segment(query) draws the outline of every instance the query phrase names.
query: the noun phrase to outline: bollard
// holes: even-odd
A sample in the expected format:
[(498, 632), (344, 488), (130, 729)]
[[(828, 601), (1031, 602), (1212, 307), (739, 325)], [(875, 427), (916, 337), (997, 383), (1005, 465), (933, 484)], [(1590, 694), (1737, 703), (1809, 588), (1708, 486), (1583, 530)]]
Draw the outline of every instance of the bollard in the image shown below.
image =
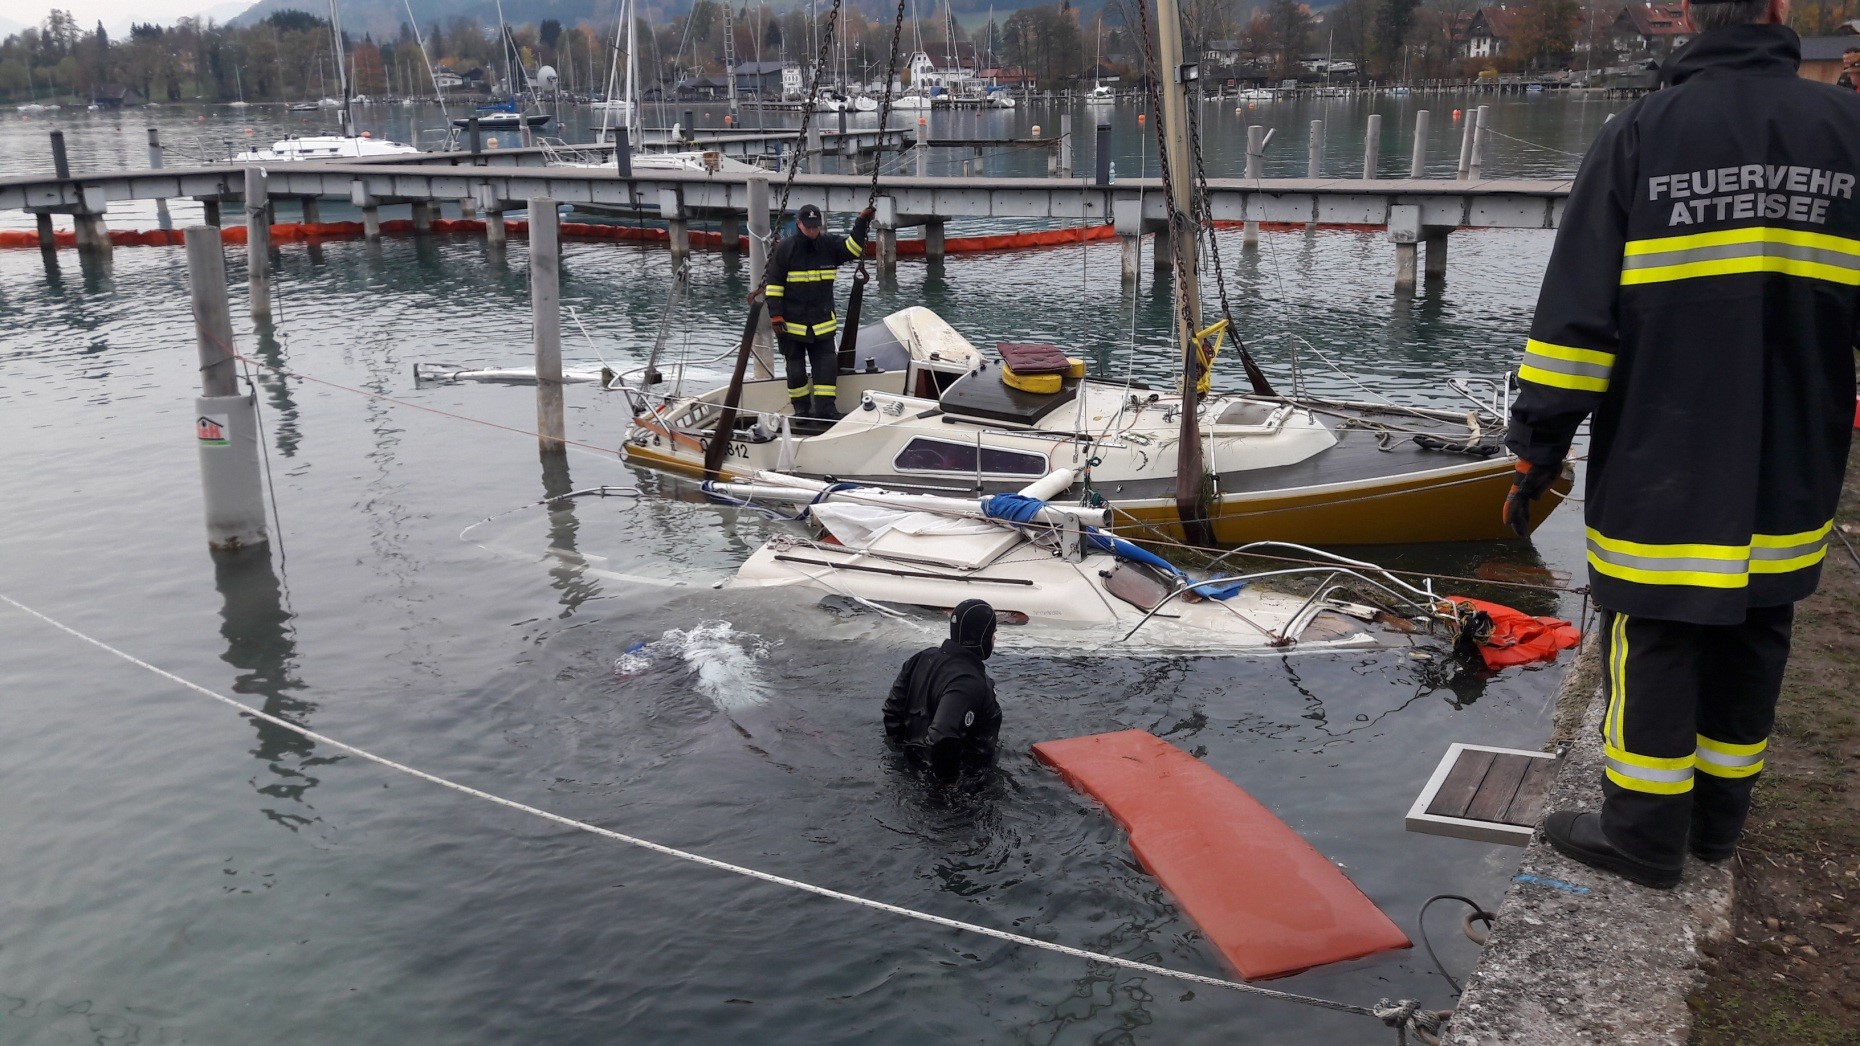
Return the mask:
[(927, 119), (919, 117), (915, 131), (914, 151), (915, 155), (915, 172), (918, 177), (923, 177), (927, 175), (928, 147)]
[(270, 319), (271, 313), (269, 268), (270, 254), (270, 226), (268, 222), (268, 177), (264, 167), (250, 166), (245, 168), (244, 205), (247, 223), (247, 255), (250, 312), (254, 319)]
[[(1262, 176), (1266, 129), (1263, 125), (1248, 125), (1247, 134), (1245, 176), (1248, 181), (1256, 183)], [(1243, 228), (1243, 246), (1257, 246), (1260, 232), (1260, 223), (1256, 220), (1247, 220)]]
[(615, 138), (615, 158), (618, 177), (625, 179), (633, 178), (630, 138), (630, 132), (624, 125), (616, 129)]
[(1469, 169), (1469, 178), (1476, 180), (1482, 177), (1489, 116), (1489, 106), (1482, 105), (1477, 108), (1473, 122), (1473, 136)]
[(1467, 113), (1462, 122), (1462, 139), (1456, 177), (1462, 180), (1466, 179), (1469, 174), (1476, 117), (1476, 111)]
[(258, 452), (255, 395), (239, 393), (224, 263), (218, 228), (203, 225), (187, 228), (184, 238), (196, 331), (202, 394), (196, 398), (195, 436), (201, 471), (207, 533), (210, 548), (224, 552), (268, 543), (268, 533)]
[(1111, 162), (1110, 150), (1111, 128), (1108, 124), (1098, 124), (1095, 129), (1094, 184), (1100, 187), (1105, 187), (1111, 184), (1110, 168)]
[(61, 180), (67, 180), (71, 177), (63, 130), (52, 130), (50, 134), (51, 146), (56, 177)]
[[(150, 165), (151, 169), (161, 169), (164, 165), (164, 154), (159, 138), (159, 128), (149, 127), (147, 131)], [(172, 229), (172, 220), (166, 198), (159, 198), (156, 202), (157, 215), (159, 228), (165, 231)]]
[(559, 220), (554, 199), (546, 197), (535, 197), (528, 200), (529, 260), (531, 283), (533, 343), (537, 384), (537, 417), (540, 448), (546, 453), (566, 453), (560, 337), (560, 243)]
[(1380, 114), (1371, 114), (1367, 120), (1363, 179), (1372, 180), (1378, 177), (1379, 155), (1382, 118)]
[(1428, 134), (1431, 118), (1428, 110), (1418, 110), (1416, 114), (1410, 174), (1410, 179), (1421, 179), (1424, 175)]

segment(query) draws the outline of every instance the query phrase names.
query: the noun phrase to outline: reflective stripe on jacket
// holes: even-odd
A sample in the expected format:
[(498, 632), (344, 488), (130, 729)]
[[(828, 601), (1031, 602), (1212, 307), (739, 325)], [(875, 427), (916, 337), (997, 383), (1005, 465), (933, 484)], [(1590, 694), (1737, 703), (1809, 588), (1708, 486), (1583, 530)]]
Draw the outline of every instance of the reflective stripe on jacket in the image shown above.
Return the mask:
[(1850, 446), (1854, 388), (1853, 350), (1860, 321), (1860, 96), (1799, 78), (1800, 39), (1786, 27), (1749, 25), (1705, 32), (1671, 58), (1663, 75), (1671, 86), (1639, 100), (1605, 124), (1583, 162), (1563, 216), (1521, 364), (1508, 445), (1518, 456), (1546, 466), (1562, 459), (1584, 415), (1593, 414), (1585, 511), (1589, 576), (1598, 602), (1621, 613), (1706, 624), (1740, 623), (1747, 607), (1779, 605), (1806, 597), (1818, 583)]
[(861, 258), (869, 221), (856, 218), (849, 236), (835, 237), (823, 228), (819, 235), (811, 239), (797, 231), (781, 241), (771, 255), (765, 279), (765, 293), (771, 316), (781, 316), (786, 322), (786, 333), (798, 336), (818, 337), (837, 331), (837, 318), (835, 312), (835, 278), (838, 265)]

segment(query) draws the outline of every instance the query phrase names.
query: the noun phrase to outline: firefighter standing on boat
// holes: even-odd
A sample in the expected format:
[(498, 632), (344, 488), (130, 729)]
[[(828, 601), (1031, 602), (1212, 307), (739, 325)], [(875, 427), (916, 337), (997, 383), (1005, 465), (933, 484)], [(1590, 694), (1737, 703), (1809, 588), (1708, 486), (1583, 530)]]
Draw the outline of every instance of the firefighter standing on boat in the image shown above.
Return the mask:
[(834, 336), (839, 329), (835, 306), (835, 278), (838, 265), (862, 258), (865, 240), (876, 210), (868, 206), (857, 217), (848, 236), (841, 240), (823, 234), (821, 209), (809, 203), (797, 211), (795, 233), (780, 242), (770, 257), (763, 287), (757, 290), (766, 297), (771, 323), (786, 365), (788, 394), (795, 414), (836, 421), (841, 415), (836, 409), (838, 354)]
[(1786, 25), (1789, 0), (1691, 1), (1691, 15), (1703, 32), (1662, 69), (1666, 88), (1635, 102), (1604, 126), (1583, 162), (1562, 220), (1525, 351), (1507, 445), (1522, 459), (1505, 515), (1522, 534), (1532, 502), (1556, 478), (1582, 418), (1593, 413), (1585, 508), (1589, 576), (1605, 633), (1604, 801), (1600, 813), (1558, 811), (1545, 822), (1546, 838), (1565, 855), (1652, 887), (1676, 885), (1687, 851), (1709, 862), (1732, 857), (1764, 758), (1789, 649), (1793, 604), (1815, 591), (1843, 481), (1855, 392), (1853, 351), (1860, 312), (1860, 96), (1797, 77), (1801, 41)]

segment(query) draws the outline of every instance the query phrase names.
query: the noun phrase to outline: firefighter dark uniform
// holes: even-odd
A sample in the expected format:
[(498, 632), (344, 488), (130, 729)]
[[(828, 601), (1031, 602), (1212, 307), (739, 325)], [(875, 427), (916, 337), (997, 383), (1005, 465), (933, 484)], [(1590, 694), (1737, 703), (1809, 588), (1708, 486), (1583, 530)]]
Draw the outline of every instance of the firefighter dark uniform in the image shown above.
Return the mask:
[(992, 652), (996, 627), (996, 615), (988, 602), (971, 599), (960, 604), (951, 612), (951, 637), (940, 646), (924, 650), (906, 660), (883, 706), (883, 721), (888, 738), (924, 761), (941, 782), (954, 784), (964, 766), (986, 766), (994, 761), (1002, 716), (992, 683), (982, 663)]
[[(1536, 472), (1559, 468), (1584, 415), (1593, 415), (1585, 507), (1588, 573), (1606, 632), (1605, 800), (1600, 819), (1580, 826), (1592, 849), (1620, 851), (1628, 868), (1588, 860), (1653, 886), (1675, 883), (1687, 847), (1706, 860), (1730, 857), (1745, 818), (1773, 719), (1788, 651), (1792, 604), (1815, 591), (1841, 487), (1851, 435), (1857, 319), (1860, 315), (1860, 96), (1797, 77), (1801, 41), (1785, 26), (1752, 24), (1706, 31), (1670, 59), (1661, 76), (1668, 87), (1639, 100), (1604, 125), (1581, 167), (1560, 225), (1521, 366), (1507, 445)], [(1566, 819), (1545, 829), (1560, 850), (1572, 827)]]
[[(810, 237), (802, 229), (821, 227), (821, 210), (810, 203), (797, 212), (797, 230), (778, 244), (770, 259), (765, 280), (766, 303), (785, 362), (789, 398), (797, 415), (836, 418), (835, 400), (837, 393), (838, 357), (834, 336), (839, 327), (835, 308), (835, 278), (838, 265), (861, 258), (872, 215), (870, 207), (855, 220), (849, 235), (838, 240), (823, 232)], [(811, 362), (813, 382), (807, 378)]]

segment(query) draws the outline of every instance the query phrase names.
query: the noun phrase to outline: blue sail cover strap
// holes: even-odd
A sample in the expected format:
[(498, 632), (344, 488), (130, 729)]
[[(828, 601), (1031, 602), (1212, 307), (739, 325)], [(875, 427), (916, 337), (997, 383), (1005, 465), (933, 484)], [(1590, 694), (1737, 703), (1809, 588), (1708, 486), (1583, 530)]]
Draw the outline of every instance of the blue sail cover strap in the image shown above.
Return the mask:
[[(1180, 568), (1159, 556), (1128, 541), (1086, 526), (1085, 539), (1094, 547), (1118, 557), (1147, 565), (1187, 582), (1192, 579)], [(997, 494), (982, 500), (983, 511), (988, 517), (1018, 524), (1031, 523), (1046, 505), (1045, 501), (1019, 494)], [(1236, 580), (1225, 586), (1203, 585), (1195, 590), (1204, 598), (1223, 600), (1233, 597), (1245, 587), (1245, 581)]]

